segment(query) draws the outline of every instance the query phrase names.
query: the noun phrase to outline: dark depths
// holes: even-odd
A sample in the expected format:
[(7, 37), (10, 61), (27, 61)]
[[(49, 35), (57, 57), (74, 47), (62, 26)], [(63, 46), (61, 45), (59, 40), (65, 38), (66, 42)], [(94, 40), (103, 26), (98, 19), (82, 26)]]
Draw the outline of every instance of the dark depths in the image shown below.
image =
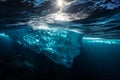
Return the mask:
[[(116, 79), (120, 79), (119, 74), (120, 71), (119, 66), (119, 61), (115, 61), (113, 60), (118, 60), (120, 55), (118, 53), (120, 52), (114, 53), (114, 57), (112, 53), (106, 54), (104, 52), (99, 54), (98, 52), (98, 56), (95, 51), (95, 54), (85, 53), (88, 52), (83, 49), (85, 49), (85, 45), (81, 50), (82, 54), (79, 56), (75, 58), (74, 63), (71, 69), (69, 69), (55, 63), (49, 59), (43, 54), (38, 54), (26, 48), (21, 45), (16, 44), (18, 43), (12, 42), (13, 45), (15, 45), (9, 48), (8, 48), (10, 44), (5, 44), (8, 42), (0, 39), (0, 54), (1, 52), (0, 59), (0, 79), (3, 80), (21, 80), (26, 79), (45, 80), (62, 80), (60, 79), (67, 80), (75, 80), (73, 79), (80, 80), (108, 80), (108, 79), (112, 80)], [(94, 55), (97, 58), (93, 58)], [(104, 56), (103, 58), (101, 55), (101, 54)], [(120, 50), (116, 49), (114, 50), (118, 50), (118, 51)], [(116, 59), (113, 58), (117, 57), (116, 58)], [(94, 43), (93, 45), (95, 45)], [(88, 46), (90, 46), (89, 44)], [(112, 61), (114, 62), (111, 62)], [(96, 63), (97, 62), (99, 63)]]

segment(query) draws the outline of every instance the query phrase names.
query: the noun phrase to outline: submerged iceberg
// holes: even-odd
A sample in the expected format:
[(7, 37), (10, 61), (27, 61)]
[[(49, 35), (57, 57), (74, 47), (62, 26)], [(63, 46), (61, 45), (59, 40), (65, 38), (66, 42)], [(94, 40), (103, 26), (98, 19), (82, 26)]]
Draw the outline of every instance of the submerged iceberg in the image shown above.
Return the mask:
[(38, 53), (43, 53), (47, 56), (52, 60), (57, 63), (63, 65), (68, 68), (70, 68), (72, 65), (73, 61), (76, 56), (80, 55), (80, 51), (82, 36), (82, 34), (78, 32), (73, 31), (68, 29), (62, 28), (56, 28), (40, 29), (35, 29), (27, 28), (25, 29), (13, 30), (6, 33), (7, 34), (13, 39), (19, 43), (37, 52)]

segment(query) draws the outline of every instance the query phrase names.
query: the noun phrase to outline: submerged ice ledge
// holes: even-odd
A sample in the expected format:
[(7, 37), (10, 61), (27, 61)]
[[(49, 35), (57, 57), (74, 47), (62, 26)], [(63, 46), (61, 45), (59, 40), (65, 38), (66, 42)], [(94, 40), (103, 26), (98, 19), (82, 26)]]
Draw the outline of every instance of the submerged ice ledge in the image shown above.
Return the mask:
[(41, 29), (37, 29), (25, 28), (27, 29), (22, 29), (10, 31), (5, 34), (7, 34), (13, 39), (23, 45), (37, 52), (38, 53), (43, 53), (47, 56), (52, 60), (57, 63), (63, 65), (68, 68), (70, 68), (72, 66), (74, 58), (79, 55), (80, 55), (80, 51), (82, 36), (83, 36), (82, 34), (68, 29), (60, 28), (55, 28)]

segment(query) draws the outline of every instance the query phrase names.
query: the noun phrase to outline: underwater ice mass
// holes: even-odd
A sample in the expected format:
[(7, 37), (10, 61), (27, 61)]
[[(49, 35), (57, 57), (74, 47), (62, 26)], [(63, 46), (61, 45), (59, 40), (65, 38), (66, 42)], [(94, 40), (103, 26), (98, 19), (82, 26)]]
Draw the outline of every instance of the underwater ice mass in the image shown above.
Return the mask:
[[(82, 34), (74, 31), (72, 30), (67, 29), (63, 28), (53, 28), (41, 29), (37, 29), (27, 28), (25, 29), (10, 31), (7, 33), (5, 34), (7, 34), (13, 39), (19, 43), (37, 52), (38, 53), (44, 53), (49, 58), (55, 62), (59, 64), (63, 65), (68, 68), (70, 68), (71, 67), (73, 63), (73, 59), (77, 56), (80, 55), (80, 51), (82, 36)], [(16, 34), (13, 34), (14, 33)]]

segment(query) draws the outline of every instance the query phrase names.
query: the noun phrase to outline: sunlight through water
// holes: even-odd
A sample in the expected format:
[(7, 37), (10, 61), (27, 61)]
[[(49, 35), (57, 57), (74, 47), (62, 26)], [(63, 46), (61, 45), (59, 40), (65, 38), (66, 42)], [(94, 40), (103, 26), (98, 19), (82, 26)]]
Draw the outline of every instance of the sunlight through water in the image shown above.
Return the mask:
[(60, 7), (64, 6), (65, 2), (64, 0), (57, 0), (57, 6)]

